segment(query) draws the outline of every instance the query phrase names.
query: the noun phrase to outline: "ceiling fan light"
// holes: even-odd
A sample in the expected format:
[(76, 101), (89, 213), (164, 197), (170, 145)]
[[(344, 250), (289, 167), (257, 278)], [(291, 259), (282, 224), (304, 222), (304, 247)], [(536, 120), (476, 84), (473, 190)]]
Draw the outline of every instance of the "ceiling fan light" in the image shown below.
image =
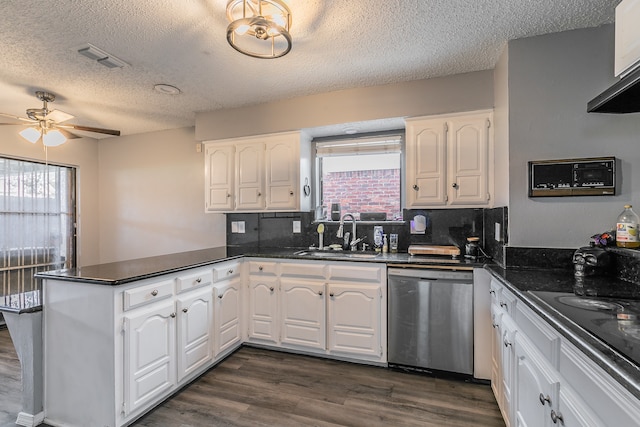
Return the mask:
[(39, 140), (41, 136), (41, 132), (35, 128), (31, 127), (29, 127), (18, 133), (23, 137), (23, 138), (30, 142), (34, 144)]
[(250, 28), (250, 26), (246, 24), (245, 24), (238, 26), (235, 30), (235, 32), (236, 34), (241, 36), (247, 33), (247, 32)]
[(60, 131), (56, 130), (51, 130), (43, 132), (43, 144), (48, 147), (53, 147), (61, 145), (66, 142), (66, 138)]

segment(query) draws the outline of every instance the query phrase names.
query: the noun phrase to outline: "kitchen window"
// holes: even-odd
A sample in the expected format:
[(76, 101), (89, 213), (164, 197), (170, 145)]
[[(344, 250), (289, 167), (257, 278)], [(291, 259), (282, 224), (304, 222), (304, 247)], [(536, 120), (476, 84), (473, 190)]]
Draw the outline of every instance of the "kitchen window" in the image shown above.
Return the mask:
[(0, 273), (2, 280), (0, 295), (7, 295), (35, 290), (39, 286), (33, 275), (38, 272), (53, 269), (76, 267), (76, 240), (75, 233), (76, 213), (75, 202), (76, 174), (74, 168), (36, 162), (0, 157)]
[(377, 218), (382, 214), (386, 220), (402, 219), (401, 204), (402, 160), (404, 131), (396, 131), (389, 133), (365, 134), (348, 138), (327, 137), (314, 139), (317, 196), (316, 203), (324, 207), (329, 217), (332, 203), (340, 203), (341, 214), (352, 213), (359, 219)]

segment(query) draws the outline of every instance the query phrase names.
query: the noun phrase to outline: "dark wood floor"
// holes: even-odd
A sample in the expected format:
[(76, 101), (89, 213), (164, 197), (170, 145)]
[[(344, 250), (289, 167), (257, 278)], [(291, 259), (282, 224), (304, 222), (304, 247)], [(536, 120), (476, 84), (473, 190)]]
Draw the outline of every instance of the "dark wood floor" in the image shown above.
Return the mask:
[[(264, 426), (505, 426), (489, 386), (393, 371), (386, 369), (247, 347), (243, 347), (216, 367), (134, 424), (139, 427)], [(14, 427), (15, 416), (19, 410), (19, 365), (6, 331), (0, 331), (0, 403), (0, 427)]]

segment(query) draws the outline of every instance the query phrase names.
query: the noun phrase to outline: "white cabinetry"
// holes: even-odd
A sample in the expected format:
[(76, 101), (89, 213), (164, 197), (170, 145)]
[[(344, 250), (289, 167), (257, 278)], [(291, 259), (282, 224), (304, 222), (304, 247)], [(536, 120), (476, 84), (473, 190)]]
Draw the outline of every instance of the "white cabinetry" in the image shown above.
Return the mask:
[(275, 344), (279, 344), (278, 313), (278, 304), (277, 289), (279, 285), (279, 281), (276, 273), (276, 263), (268, 261), (251, 261), (247, 264), (249, 268), (248, 289), (248, 339), (261, 342)]
[(499, 282), (492, 280), (490, 289), (492, 304), (491, 309), (494, 334), (492, 341), (493, 351), (493, 362), (492, 387), (507, 426), (603, 426), (616, 425), (640, 426), (640, 402), (582, 352), (560, 334), (523, 302), (519, 300)]
[(177, 335), (178, 345), (178, 382), (183, 379), (211, 361), (213, 357), (213, 335), (212, 331), (213, 319), (213, 307), (211, 286), (207, 286), (202, 290), (188, 292), (177, 298), (176, 304), (178, 323)]
[(301, 132), (282, 133), (205, 142), (205, 211), (210, 212), (241, 211), (250, 212), (260, 211), (309, 210), (311, 206), (310, 195), (305, 193), (302, 183), (310, 181), (310, 138)]
[(299, 280), (286, 278), (282, 278), (280, 285), (280, 297), (281, 317), (280, 326), (282, 333), (281, 344), (285, 345), (289, 344), (319, 349), (325, 349), (326, 335), (325, 285), (324, 281)]
[(491, 202), (490, 194), (493, 190), (492, 164), (493, 160), (492, 112), (488, 110), (457, 114), (406, 119), (406, 187), (408, 208), (421, 208), (442, 206), (463, 207), (475, 207), (490, 206)]
[(640, 65), (640, 0), (624, 0), (616, 6), (615, 17), (615, 53), (614, 72), (615, 76), (624, 76)]
[(241, 344), (242, 338), (242, 334), (241, 330), (242, 324), (242, 285), (240, 276), (236, 275), (234, 278), (228, 279), (214, 285), (214, 310), (215, 320), (214, 324), (215, 332), (215, 356), (218, 357), (229, 352)]

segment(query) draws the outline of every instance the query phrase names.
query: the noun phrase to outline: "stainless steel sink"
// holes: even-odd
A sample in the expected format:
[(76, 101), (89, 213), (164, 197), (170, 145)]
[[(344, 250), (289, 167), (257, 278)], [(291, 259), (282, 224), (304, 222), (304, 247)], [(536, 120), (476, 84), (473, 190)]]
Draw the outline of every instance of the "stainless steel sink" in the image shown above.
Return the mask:
[(339, 251), (331, 250), (327, 251), (315, 250), (303, 250), (295, 252), (294, 251), (294, 255), (315, 258), (331, 257), (332, 258), (350, 258), (369, 259), (373, 259), (379, 256), (381, 254), (373, 253), (361, 253), (345, 251)]

